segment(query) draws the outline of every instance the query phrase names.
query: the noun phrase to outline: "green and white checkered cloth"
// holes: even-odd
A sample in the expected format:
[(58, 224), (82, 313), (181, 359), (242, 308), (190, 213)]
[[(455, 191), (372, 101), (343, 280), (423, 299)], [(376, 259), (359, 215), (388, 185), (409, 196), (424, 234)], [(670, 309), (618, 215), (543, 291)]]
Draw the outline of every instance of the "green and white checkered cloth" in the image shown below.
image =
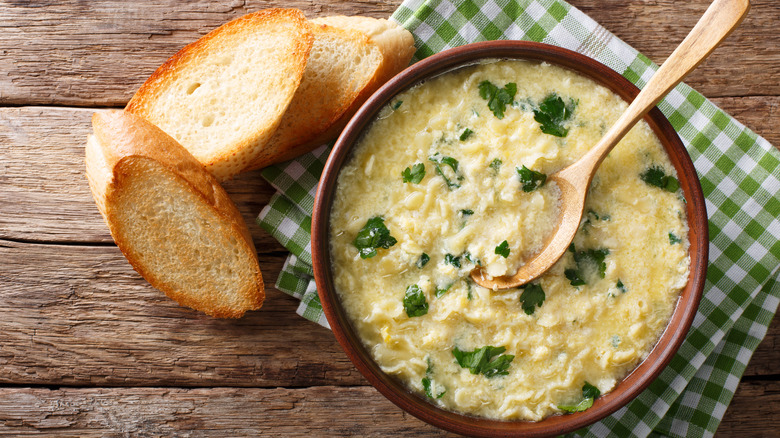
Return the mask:
[[(780, 301), (780, 152), (685, 84), (681, 84), (658, 105), (678, 132), (697, 169), (705, 196), (709, 218), (710, 258), (704, 294), (690, 333), (676, 356), (655, 382), (632, 402), (614, 414), (574, 435), (592, 437), (630, 437), (661, 436), (688, 437), (713, 436), (753, 353), (764, 336)], [(414, 34), (417, 49), (413, 62), (446, 49), (476, 41), (500, 39), (532, 40), (560, 46), (585, 54), (617, 71), (641, 88), (658, 68), (651, 61), (566, 2), (554, 0), (451, 1), (443, 0), (406, 0), (391, 18)], [(277, 288), (302, 300), (298, 313), (327, 327), (312, 276), (310, 245), (311, 215), (316, 184), (330, 149), (325, 146), (291, 162), (265, 169), (263, 175), (278, 191), (258, 217), (258, 223), (292, 252), (277, 282)]]

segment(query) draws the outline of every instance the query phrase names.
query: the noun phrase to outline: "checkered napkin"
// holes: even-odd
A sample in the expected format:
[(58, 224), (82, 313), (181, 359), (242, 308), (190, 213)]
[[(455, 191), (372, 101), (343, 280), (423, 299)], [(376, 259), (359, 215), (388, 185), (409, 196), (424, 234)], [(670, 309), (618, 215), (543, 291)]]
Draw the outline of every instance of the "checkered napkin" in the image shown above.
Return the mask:
[[(691, 330), (678, 353), (656, 381), (630, 404), (598, 423), (573, 434), (578, 436), (599, 437), (665, 436), (682, 437), (712, 436), (723, 416), (749, 360), (767, 330), (780, 302), (780, 152), (685, 84), (681, 84), (658, 105), (679, 134), (699, 173), (709, 215), (710, 245), (709, 266), (703, 298)], [(560, 46), (585, 54), (614, 69), (641, 88), (658, 68), (654, 63), (566, 2), (553, 0), (454, 1), (438, 0), (406, 0), (391, 17), (414, 34), (417, 50), (414, 61), (446, 49), (476, 41), (502, 39), (532, 40)], [(296, 160), (265, 169), (262, 175), (279, 191), (258, 216), (258, 223), (291, 251), (276, 284), (277, 288), (302, 300), (297, 313), (327, 327), (312, 276), (310, 245), (311, 215), (316, 184), (331, 147), (324, 146)]]

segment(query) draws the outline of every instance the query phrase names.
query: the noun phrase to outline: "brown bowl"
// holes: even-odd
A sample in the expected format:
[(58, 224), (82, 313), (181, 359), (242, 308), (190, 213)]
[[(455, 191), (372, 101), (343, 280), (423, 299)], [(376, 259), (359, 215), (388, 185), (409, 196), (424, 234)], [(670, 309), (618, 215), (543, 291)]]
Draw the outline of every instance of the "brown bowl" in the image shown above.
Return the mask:
[(551, 416), (537, 422), (489, 420), (443, 410), (409, 391), (396, 379), (383, 373), (364, 348), (348, 319), (333, 286), (328, 237), (329, 217), (338, 174), (350, 151), (379, 110), (397, 94), (426, 79), (482, 59), (518, 59), (547, 62), (567, 68), (592, 79), (610, 89), (630, 103), (640, 90), (613, 70), (590, 58), (569, 50), (544, 44), (521, 41), (492, 41), (466, 45), (436, 54), (413, 65), (395, 77), (372, 96), (354, 116), (339, 138), (327, 162), (317, 192), (313, 214), (312, 247), (315, 280), (324, 311), (337, 339), (355, 366), (385, 397), (409, 413), (433, 425), (461, 434), (483, 436), (516, 436), (537, 437), (564, 434), (591, 424), (611, 414), (632, 400), (656, 378), (672, 358), (685, 338), (697, 310), (704, 284), (708, 254), (708, 237), (707, 218), (702, 190), (691, 160), (674, 129), (658, 109), (654, 109), (644, 118), (661, 141), (677, 172), (686, 201), (690, 240), (690, 273), (687, 285), (682, 292), (668, 326), (647, 358), (641, 363), (610, 392), (597, 399), (591, 408), (579, 413)]

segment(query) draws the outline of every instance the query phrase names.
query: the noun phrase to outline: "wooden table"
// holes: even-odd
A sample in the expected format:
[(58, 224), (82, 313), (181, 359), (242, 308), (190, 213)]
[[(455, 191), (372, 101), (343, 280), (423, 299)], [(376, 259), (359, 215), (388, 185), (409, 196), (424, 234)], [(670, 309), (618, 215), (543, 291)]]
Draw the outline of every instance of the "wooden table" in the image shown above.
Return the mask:
[[(229, 19), (269, 6), (300, 7), (310, 17), (333, 14), (358, 14), (387, 18), (400, 0), (196, 1), (48, 1), (0, 0), (0, 326), (0, 435), (48, 434), (57, 436), (126, 435), (272, 435), (437, 436), (446, 434), (402, 412), (372, 388), (347, 359), (329, 331), (295, 315), (297, 301), (272, 288), (287, 252), (253, 222), (273, 191), (256, 173), (244, 174), (226, 186), (250, 225), (259, 253), (268, 295), (264, 308), (239, 320), (217, 320), (176, 305), (136, 274), (113, 243), (89, 193), (84, 173), (83, 148), (92, 112), (97, 108), (122, 107), (148, 75), (179, 48)], [(739, 29), (687, 82), (774, 144), (780, 146), (780, 4), (775, 0), (755, 0), (752, 12)], [(655, 61), (662, 62), (707, 7), (708, 0), (574, 0), (570, 1)], [(750, 363), (717, 436), (778, 436), (780, 423), (780, 326), (777, 319)]]

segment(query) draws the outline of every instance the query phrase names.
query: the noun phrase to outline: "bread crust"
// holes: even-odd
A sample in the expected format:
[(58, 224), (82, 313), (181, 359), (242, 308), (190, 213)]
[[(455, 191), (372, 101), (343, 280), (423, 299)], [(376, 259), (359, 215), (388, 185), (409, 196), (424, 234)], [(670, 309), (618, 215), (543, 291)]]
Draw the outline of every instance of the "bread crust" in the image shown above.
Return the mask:
[(387, 20), (356, 16), (329, 16), (311, 20), (312, 25), (331, 27), (349, 32), (357, 32), (365, 36), (369, 43), (377, 47), (381, 52), (382, 60), (372, 77), (354, 97), (351, 103), (342, 111), (340, 115), (331, 121), (329, 127), (306, 140), (288, 148), (283, 153), (279, 153), (269, 159), (262, 156), (255, 160), (246, 170), (253, 170), (272, 164), (290, 159), (309, 151), (336, 138), (357, 111), (370, 96), (392, 77), (407, 67), (416, 49), (414, 45), (414, 39), (411, 33), (394, 23)]
[[(124, 111), (102, 111), (94, 114), (92, 119), (94, 136), (88, 140), (86, 159), (87, 177), (95, 201), (118, 246), (136, 271), (140, 273), (148, 282), (179, 303), (216, 317), (233, 318), (242, 316), (246, 310), (260, 309), (264, 299), (264, 287), (255, 249), (250, 233), (240, 213), (230, 198), (214, 177), (185, 149), (174, 139), (144, 119)], [(205, 206), (214, 212), (226, 223), (243, 252), (249, 256), (255, 279), (240, 292), (249, 304), (243, 308), (228, 307), (222, 303), (194, 298), (185, 291), (172, 289), (164, 284), (135, 256), (133, 246), (122, 233), (116, 219), (114, 209), (130, 164), (135, 160), (151, 160), (158, 163), (186, 184), (189, 191), (197, 196)], [(183, 241), (182, 245), (186, 250), (188, 243)]]
[[(277, 130), (258, 156), (246, 170), (261, 168), (274, 163), (285, 161), (314, 149), (321, 143), (312, 144), (312, 141), (323, 134), (349, 110), (372, 82), (382, 63), (382, 55), (377, 45), (364, 34), (354, 30), (342, 29), (322, 24), (313, 24), (312, 28), (315, 40), (312, 53), (300, 85)], [(338, 65), (327, 66), (326, 62), (339, 53), (330, 47), (336, 45), (354, 52), (348, 57), (336, 57)], [(349, 77), (344, 82), (343, 73), (348, 73)], [(319, 56), (315, 59), (315, 53)]]
[[(176, 86), (183, 72), (202, 63), (202, 59), (220, 52), (216, 49), (232, 43), (231, 38), (243, 32), (250, 32), (254, 29), (266, 29), (275, 26), (282, 26), (289, 28), (291, 49), (284, 59), (280, 59), (273, 65), (278, 66), (284, 65), (286, 73), (282, 79), (285, 86), (273, 91), (280, 93), (280, 110), (273, 121), (263, 126), (257, 126), (254, 131), (233, 143), (209, 147), (208, 154), (193, 153), (209, 171), (221, 181), (228, 179), (241, 171), (262, 152), (262, 148), (272, 136), (301, 81), (314, 38), (310, 25), (300, 10), (271, 8), (242, 16), (223, 25), (180, 50), (157, 69), (138, 90), (126, 106), (126, 111), (140, 115), (165, 130), (153, 107), (165, 92)], [(191, 153), (193, 145), (183, 144)]]

